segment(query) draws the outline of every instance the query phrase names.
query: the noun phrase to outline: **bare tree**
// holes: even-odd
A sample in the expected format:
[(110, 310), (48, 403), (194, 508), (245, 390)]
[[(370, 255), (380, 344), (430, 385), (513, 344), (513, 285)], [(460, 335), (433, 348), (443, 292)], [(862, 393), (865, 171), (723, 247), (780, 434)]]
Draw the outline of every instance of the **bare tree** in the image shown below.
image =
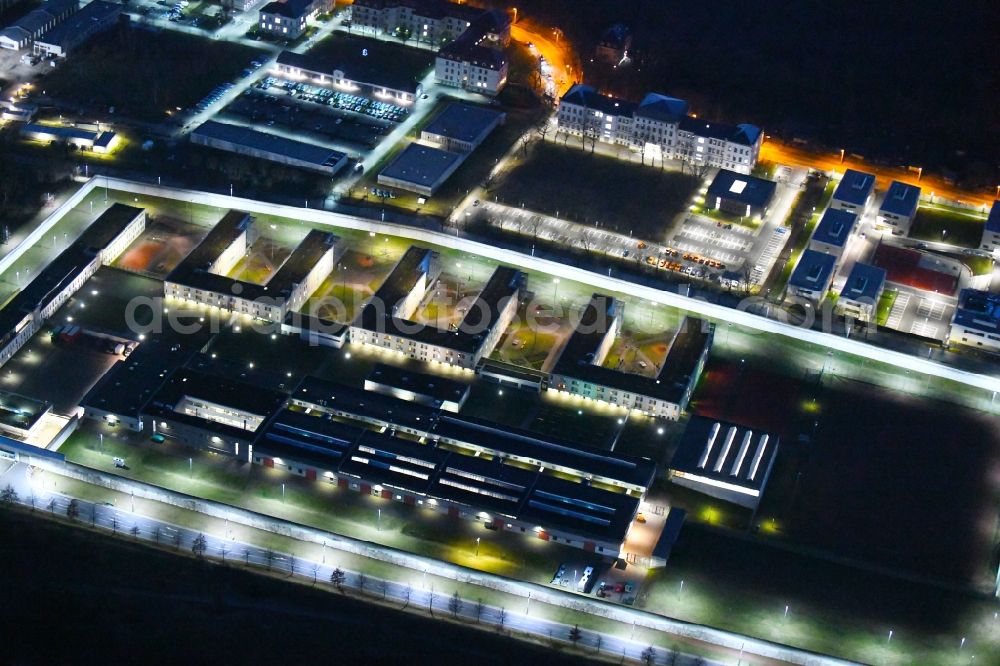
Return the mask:
[(479, 624), (481, 620), (481, 617), (483, 612), (484, 606), (481, 598), (479, 598), (474, 606), (474, 611), (476, 623)]
[(220, 548), (220, 551), (223, 563), (226, 563), (226, 558), (230, 550), (227, 543), (223, 542)]
[(11, 505), (18, 502), (19, 496), (17, 492), (11, 484), (7, 484), (0, 493), (0, 502), (7, 506)]
[(113, 534), (117, 534), (118, 525), (118, 521), (117, 516), (112, 516), (111, 523)]
[(311, 571), (312, 573), (312, 584), (314, 587), (317, 581), (319, 564), (313, 564)]
[(640, 659), (641, 663), (645, 666), (651, 666), (654, 664), (656, 655), (655, 650), (653, 646), (649, 646), (644, 649), (640, 655)]
[(174, 541), (175, 548), (178, 549), (180, 548), (182, 540), (181, 534), (179, 530), (175, 530)]
[(54, 515), (54, 512), (56, 507), (56, 503), (54, 498), (52, 498), (48, 504), (47, 507), (49, 509), (50, 513)]
[(602, 634), (598, 633), (596, 635), (596, 654), (600, 654), (602, 646)]
[(500, 607), (498, 613), (498, 631), (503, 631), (505, 626), (506, 616), (506, 611), (504, 607)]
[(578, 625), (574, 625), (569, 632), (568, 637), (574, 648), (582, 638), (582, 633), (580, 630)]
[(428, 602), (428, 609), (431, 616), (433, 616), (433, 610), (435, 595), (432, 587), (429, 593)]
[(403, 595), (404, 601), (403, 609), (407, 608), (410, 602), (411, 592), (411, 586), (408, 584), (404, 589)]
[(330, 583), (336, 587), (338, 591), (343, 592), (343, 587), (346, 577), (345, 573), (338, 567), (335, 567), (331, 573), (330, 578)]
[(276, 556), (274, 552), (269, 548), (265, 550), (264, 556), (266, 568), (269, 572), (273, 565)]
[(364, 593), (368, 580), (366, 574), (360, 572), (357, 577), (358, 581), (358, 588), (360, 592)]
[(457, 591), (455, 591), (449, 600), (448, 605), (449, 611), (452, 612), (453, 616), (457, 618), (457, 616), (462, 609), (463, 605), (463, 602), (459, 596)]
[(159, 544), (161, 531), (159, 525), (156, 525), (154, 529), (154, 535), (153, 533), (155, 543)]
[(69, 519), (75, 521), (79, 517), (79, 513), (80, 509), (78, 500), (74, 498), (68, 503), (66, 512)]
[(289, 555), (289, 575), (294, 577), (295, 572), (296, 560), (294, 555)]
[(207, 549), (207, 539), (203, 534), (199, 534), (192, 542), (191, 550), (198, 558), (203, 557)]
[(133, 537), (133, 539), (137, 540), (139, 536), (140, 532), (140, 528), (137, 524), (132, 527), (130, 531)]

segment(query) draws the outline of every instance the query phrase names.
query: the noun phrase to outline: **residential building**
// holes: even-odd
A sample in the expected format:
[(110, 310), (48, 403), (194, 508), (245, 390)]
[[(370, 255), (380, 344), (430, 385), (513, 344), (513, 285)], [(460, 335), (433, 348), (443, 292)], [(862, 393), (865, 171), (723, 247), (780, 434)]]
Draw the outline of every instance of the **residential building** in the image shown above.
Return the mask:
[(78, 11), (79, 7), (79, 0), (47, 0), (42, 6), (28, 13), (0, 32), (0, 48), (12, 50), (21, 50), (31, 47), (35, 39), (39, 38)]
[(44, 324), (101, 266), (109, 264), (143, 232), (147, 215), (143, 209), (114, 203), (72, 243), (38, 273), (0, 308), (0, 365), (6, 363)]
[(824, 212), (814, 231), (809, 243), (809, 248), (814, 251), (833, 255), (839, 260), (843, 255), (849, 239), (854, 229), (858, 219), (858, 214), (845, 210), (832, 208), (828, 208)]
[(328, 232), (311, 229), (303, 240), (263, 285), (228, 277), (240, 260), (245, 257), (258, 237), (249, 213), (230, 210), (197, 247), (174, 268), (164, 281), (164, 293), (167, 298), (175, 298), (279, 324), (283, 323), (288, 312), (297, 310), (331, 273), (342, 250), (338, 237)]
[(241, 126), (222, 123), (209, 120), (190, 133), (192, 143), (230, 152), (240, 155), (266, 160), (331, 176), (339, 172), (347, 163), (347, 155), (342, 152), (320, 146)]
[(53, 27), (42, 36), (35, 39), (33, 45), (33, 54), (46, 57), (66, 57), (70, 52), (84, 43), (92, 37), (111, 28), (117, 24), (122, 15), (122, 5), (104, 0), (92, 0), (81, 9)]
[(878, 211), (877, 222), (878, 226), (889, 226), (893, 235), (906, 236), (917, 210), (921, 192), (921, 188), (893, 180)]
[(966, 288), (960, 292), (948, 339), (949, 344), (963, 345), (990, 352), (1000, 352), (1000, 294)]
[(445, 45), (438, 51), (435, 61), (435, 81), (441, 84), (456, 87), (490, 96), (498, 95), (507, 82), (508, 72), (508, 63), (504, 53), (491, 45), (487, 46), (482, 43), (486, 38), (485, 34), (474, 40), (475, 34), (470, 29), (461, 37)]
[(742, 425), (694, 415), (689, 422), (669, 466), (669, 477), (672, 482), (710, 496), (753, 509), (759, 505), (776, 458), (780, 438), (772, 433), (758, 431)]
[(776, 190), (776, 182), (747, 175), (732, 170), (720, 169), (707, 191), (705, 205), (708, 209), (717, 210), (741, 217), (763, 217), (767, 212)]
[(409, 106), (419, 98), (424, 88), (420, 82), (398, 74), (390, 69), (375, 68), (366, 63), (361, 55), (349, 60), (336, 60), (317, 55), (300, 54), (289, 51), (282, 51), (277, 58), (275, 66), (280, 74), (289, 78), (306, 80), (314, 84), (378, 98), (402, 106)]
[(459, 37), (483, 13), (482, 9), (469, 5), (437, 0), (355, 0), (351, 7), (351, 28), (363, 32), (404, 36), (418, 42), (435, 45), (442, 45)]
[(567, 342), (551, 372), (547, 390), (579, 396), (653, 416), (677, 420), (687, 404), (707, 359), (714, 333), (714, 325), (700, 319), (686, 316), (670, 344), (661, 369), (657, 367), (655, 377), (619, 371), (602, 365), (620, 331), (622, 316), (622, 305), (616, 298), (594, 293), (581, 314), (579, 323)]
[(844, 174), (833, 194), (830, 207), (856, 213), (860, 216), (865, 212), (871, 200), (875, 185), (875, 175), (849, 169)]
[(996, 259), (1000, 259), (1000, 201), (994, 201), (991, 208), (989, 215), (984, 225), (980, 248), (981, 250), (992, 253)]
[(874, 320), (877, 314), (877, 307), (885, 286), (888, 271), (876, 266), (856, 262), (853, 267), (842, 289), (836, 304), (836, 311), (840, 314), (864, 322), (869, 322)]
[(788, 289), (791, 293), (807, 300), (818, 302), (825, 298), (832, 281), (837, 257), (810, 249), (805, 249), (802, 254), (788, 282)]
[(757, 161), (764, 133), (758, 127), (748, 124), (733, 125), (707, 121), (688, 114), (689, 108), (686, 101), (651, 92), (639, 103), (600, 94), (591, 86), (576, 83), (561, 99), (557, 113), (558, 130), (588, 139), (625, 146), (642, 154), (643, 161), (652, 164), (666, 160), (682, 160), (696, 166), (716, 167), (749, 175)]
[(484, 107), (459, 103), (451, 103), (428, 124), (421, 130), (421, 140), (447, 151), (463, 153), (470, 153), (482, 143), (496, 127), (503, 124), (506, 118), (505, 113)]
[(319, 13), (330, 9), (331, 4), (330, 0), (274, 0), (266, 4), (259, 10), (258, 27), (261, 33), (275, 36), (289, 41), (297, 39), (304, 33), (307, 27), (307, 19)]
[(448, 364), (472, 370), (483, 356), (488, 356), (516, 313), (524, 276), (518, 269), (502, 266), (498, 267), (466, 313), (462, 321), (451, 330), (443, 330), (410, 320), (439, 273), (436, 253), (413, 245), (403, 256), (351, 325), (350, 341), (397, 352), (420, 361)]

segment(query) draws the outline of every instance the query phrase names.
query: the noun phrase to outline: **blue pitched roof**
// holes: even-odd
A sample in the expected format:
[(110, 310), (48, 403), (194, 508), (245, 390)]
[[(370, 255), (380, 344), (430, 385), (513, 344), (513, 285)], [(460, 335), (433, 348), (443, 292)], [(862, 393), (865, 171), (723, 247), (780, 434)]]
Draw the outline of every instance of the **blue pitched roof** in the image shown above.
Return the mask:
[(776, 182), (738, 173), (730, 170), (721, 169), (710, 186), (707, 193), (709, 199), (719, 197), (749, 205), (756, 208), (765, 208), (775, 193)]
[(833, 196), (834, 199), (860, 206), (864, 205), (874, 189), (875, 175), (848, 169), (837, 187)]
[(640, 103), (634, 115), (672, 123), (678, 122), (685, 117), (688, 109), (688, 102), (683, 100), (655, 93), (648, 93)]
[(745, 145), (753, 145), (759, 137), (761, 132), (760, 128), (751, 124), (745, 124), (733, 125), (728, 123), (707, 121), (691, 116), (687, 116), (679, 122), (679, 129), (703, 137), (724, 140)]
[(606, 114), (631, 116), (635, 110), (637, 106), (634, 102), (618, 98), (602, 95), (591, 86), (583, 84), (575, 84), (561, 97), (561, 102), (566, 102), (602, 112)]
[(881, 206), (880, 211), (889, 213), (900, 216), (911, 217), (915, 214), (918, 204), (921, 191), (921, 188), (897, 181), (892, 181)]
[(993, 293), (966, 288), (960, 292), (957, 308), (954, 317), (954, 323), (968, 328), (991, 333), (1000, 333), (1000, 294)]
[(854, 213), (838, 209), (828, 208), (824, 213), (814, 232), (812, 239), (816, 241), (843, 248), (859, 217)]
[(884, 268), (858, 262), (854, 266), (841, 292), (841, 297), (857, 301), (865, 300), (872, 303), (878, 298), (886, 280), (887, 272)]
[(1000, 200), (996, 200), (993, 204), (986, 222), (986, 229), (989, 231), (1000, 233)]
[(832, 277), (836, 258), (832, 255), (807, 249), (802, 254), (797, 265), (790, 278), (789, 285), (805, 289), (822, 291), (827, 288)]

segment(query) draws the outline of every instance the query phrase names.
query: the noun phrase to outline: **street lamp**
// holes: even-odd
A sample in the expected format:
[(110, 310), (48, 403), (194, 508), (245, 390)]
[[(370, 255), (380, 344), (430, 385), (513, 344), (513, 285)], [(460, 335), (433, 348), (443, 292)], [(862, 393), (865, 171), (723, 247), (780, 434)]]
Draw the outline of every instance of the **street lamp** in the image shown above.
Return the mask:
[(480, 538), (480, 537), (476, 537), (476, 549), (475, 554), (478, 559), (479, 554)]
[(377, 509), (377, 531), (380, 531), (380, 528), (381, 508)]

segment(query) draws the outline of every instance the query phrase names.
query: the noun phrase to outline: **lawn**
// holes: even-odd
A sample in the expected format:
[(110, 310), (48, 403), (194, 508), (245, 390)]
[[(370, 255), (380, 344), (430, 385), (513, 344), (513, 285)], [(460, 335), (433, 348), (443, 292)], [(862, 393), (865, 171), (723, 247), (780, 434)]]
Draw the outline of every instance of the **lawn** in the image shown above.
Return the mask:
[(76, 107), (83, 105), (105, 113), (114, 106), (114, 113), (147, 122), (160, 122), (167, 118), (167, 110), (190, 107), (198, 102), (216, 85), (233, 79), (259, 52), (251, 48), (229, 42), (221, 42), (168, 30), (154, 32), (133, 27), (121, 26), (91, 40), (42, 79), (39, 87), (45, 89), (48, 95)]
[(623, 233), (632, 231), (637, 237), (655, 240), (663, 237), (675, 215), (682, 211), (700, 182), (698, 178), (692, 175), (628, 163), (614, 158), (587, 152), (572, 144), (561, 146), (551, 142), (538, 142), (531, 147), (514, 168), (505, 174), (492, 194), (508, 205), (518, 206), (586, 224), (599, 224)]
[(898, 295), (898, 291), (892, 289), (883, 291), (878, 302), (876, 320), (878, 326), (884, 326), (887, 320)]
[(918, 208), (908, 236), (915, 239), (947, 243), (966, 248), (977, 248), (981, 241), (984, 221), (981, 216), (942, 206), (923, 205)]

